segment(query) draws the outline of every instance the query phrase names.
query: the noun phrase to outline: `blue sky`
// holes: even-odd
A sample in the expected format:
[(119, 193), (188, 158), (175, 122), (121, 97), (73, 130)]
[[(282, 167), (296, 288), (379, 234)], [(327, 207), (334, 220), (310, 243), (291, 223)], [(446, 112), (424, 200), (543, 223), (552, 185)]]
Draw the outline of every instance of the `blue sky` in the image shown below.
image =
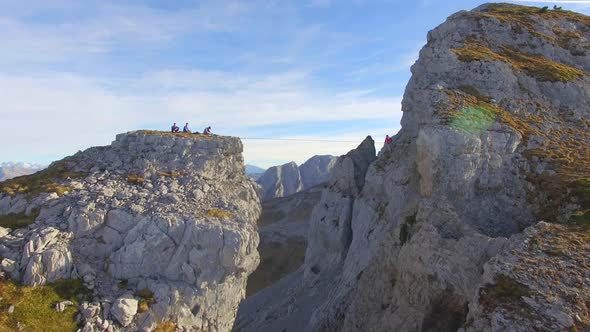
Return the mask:
[[(294, 138), (337, 140), (342, 142), (244, 141), (246, 162), (265, 167), (294, 160), (300, 163), (315, 154), (342, 154), (354, 147), (367, 135), (373, 135), (380, 145), (383, 137), (399, 130), (401, 96), (410, 77), (410, 67), (416, 59), (428, 32), (458, 10), (474, 8), (485, 1), (445, 0), (348, 0), (156, 1), (10, 1), (0, 0), (0, 95), (1, 101), (0, 161), (21, 161), (47, 163), (91, 146), (109, 144), (117, 133), (142, 128), (166, 130), (174, 120), (180, 124), (188, 121), (195, 131), (211, 124), (215, 133), (246, 137)], [(565, 8), (590, 14), (588, 0), (560, 4)], [(538, 1), (527, 4), (543, 5)]]

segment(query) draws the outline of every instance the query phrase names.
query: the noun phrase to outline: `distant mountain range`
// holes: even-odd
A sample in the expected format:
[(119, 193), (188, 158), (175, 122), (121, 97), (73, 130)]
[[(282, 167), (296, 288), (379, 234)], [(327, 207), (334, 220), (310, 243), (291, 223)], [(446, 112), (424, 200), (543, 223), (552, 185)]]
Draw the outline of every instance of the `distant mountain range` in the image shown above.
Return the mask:
[(31, 174), (43, 169), (47, 166), (42, 165), (23, 162), (5, 162), (0, 164), (0, 181), (4, 181), (16, 177)]
[(274, 166), (265, 171), (256, 181), (262, 186), (262, 201), (267, 201), (274, 198), (285, 197), (318, 185), (329, 180), (332, 170), (338, 158), (330, 155), (315, 155), (300, 166), (293, 162), (278, 166)]
[(253, 165), (245, 165), (245, 170), (246, 174), (255, 180), (257, 180), (266, 170), (266, 169)]

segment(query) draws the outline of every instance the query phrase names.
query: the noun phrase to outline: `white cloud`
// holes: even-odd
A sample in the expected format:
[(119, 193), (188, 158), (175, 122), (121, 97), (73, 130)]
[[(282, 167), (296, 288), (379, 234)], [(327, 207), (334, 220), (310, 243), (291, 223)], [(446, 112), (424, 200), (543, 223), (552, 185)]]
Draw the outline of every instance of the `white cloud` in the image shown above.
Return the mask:
[[(334, 34), (320, 51), (312, 57), (305, 58), (306, 49), (327, 33), (321, 24), (303, 24), (290, 12), (284, 15), (277, 34), (290, 43), (275, 52), (260, 52), (246, 48), (235, 60), (240, 63), (251, 61), (265, 67), (278, 63), (282, 69), (272, 68), (276, 73), (241, 74), (231, 70), (152, 70), (144, 74), (118, 73), (122, 77), (101, 76), (100, 69), (111, 70), (109, 53), (121, 49), (142, 54), (171, 45), (186, 34), (232, 31), (241, 34), (255, 26), (258, 18), (296, 9), (285, 9), (282, 2), (269, 1), (202, 1), (196, 6), (181, 10), (168, 10), (102, 1), (75, 2), (62, 0), (19, 3), (11, 1), (0, 0), (0, 96), (1, 100), (0, 122), (6, 124), (0, 134), (0, 160), (26, 160), (44, 162), (73, 153), (91, 146), (109, 144), (116, 133), (148, 126), (164, 129), (172, 122), (189, 121), (196, 131), (210, 124), (218, 134), (248, 133), (261, 126), (314, 124), (319, 127), (324, 123), (363, 121), (367, 120), (395, 125), (401, 116), (401, 97), (373, 97), (370, 90), (327, 91), (314, 82), (312, 68), (332, 65), (318, 60), (340, 55), (341, 49), (364, 42), (367, 36), (352, 37), (346, 34)], [(246, 143), (246, 158), (266, 166), (293, 160), (301, 162), (315, 154), (342, 154), (355, 147), (359, 143), (290, 143), (270, 141)], [(87, 74), (66, 73), (53, 71), (54, 63), (63, 63), (76, 71), (76, 60), (89, 67), (104, 60), (107, 64)], [(364, 128), (368, 133), (319, 133), (311, 137), (322, 139), (327, 135), (360, 142), (370, 131), (382, 136), (386, 130)], [(333, 1), (315, 0), (316, 5), (329, 6)], [(31, 17), (45, 17), (49, 20), (38, 20)]]
[(336, 135), (324, 136), (287, 136), (287, 138), (296, 139), (292, 141), (252, 140), (244, 139), (244, 155), (247, 162), (265, 168), (293, 161), (300, 165), (314, 155), (330, 154), (336, 156), (342, 155), (355, 148), (369, 135), (374, 139), (377, 152), (383, 145), (383, 139), (386, 134), (395, 134), (401, 128), (399, 126), (366, 128), (362, 131), (344, 132)]
[[(305, 72), (288, 72), (283, 74), (256, 76), (238, 76), (216, 72), (172, 72), (168, 71), (150, 74), (140, 78), (123, 81), (140, 92), (136, 93), (125, 93), (124, 89), (116, 88), (116, 93), (104, 87), (104, 81), (67, 74), (52, 74), (45, 76), (31, 77), (0, 75), (0, 97), (3, 101), (3, 106), (0, 110), (0, 122), (7, 124), (0, 135), (0, 141), (13, 143), (0, 145), (0, 156), (5, 160), (20, 160), (43, 161), (28, 156), (63, 156), (91, 146), (108, 144), (117, 133), (148, 126), (164, 129), (173, 121), (180, 122), (189, 121), (195, 130), (200, 130), (206, 125), (212, 125), (215, 131), (221, 134), (249, 133), (254, 127), (298, 123), (319, 124), (328, 122), (358, 120), (374, 120), (392, 124), (399, 123), (401, 98), (375, 98), (356, 92), (332, 95), (326, 92), (319, 92), (309, 85)], [(336, 154), (346, 152), (351, 146), (338, 144), (301, 144), (284, 151), (284, 157), (276, 150), (285, 144), (257, 142), (252, 149), (248, 143), (247, 158), (255, 160), (286, 158), (286, 154), (293, 154), (292, 160), (298, 158), (297, 151), (308, 157), (314, 154), (332, 153)], [(169, 87), (150, 95), (143, 92), (155, 86)], [(314, 137), (321, 138), (333, 134), (319, 132)]]

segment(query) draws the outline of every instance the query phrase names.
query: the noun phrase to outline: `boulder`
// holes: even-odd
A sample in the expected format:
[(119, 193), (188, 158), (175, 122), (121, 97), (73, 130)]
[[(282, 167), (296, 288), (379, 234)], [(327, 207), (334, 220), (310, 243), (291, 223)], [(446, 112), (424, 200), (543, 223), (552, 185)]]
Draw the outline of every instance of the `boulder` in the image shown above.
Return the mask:
[(128, 326), (133, 320), (137, 312), (138, 306), (138, 301), (131, 296), (127, 295), (116, 299), (111, 308), (111, 313), (116, 320), (124, 327)]

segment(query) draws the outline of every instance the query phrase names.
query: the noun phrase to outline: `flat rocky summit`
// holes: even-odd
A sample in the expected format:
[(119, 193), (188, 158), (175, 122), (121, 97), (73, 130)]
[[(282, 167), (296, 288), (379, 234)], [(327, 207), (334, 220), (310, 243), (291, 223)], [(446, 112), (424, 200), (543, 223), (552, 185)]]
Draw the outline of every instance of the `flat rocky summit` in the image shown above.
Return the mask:
[(90, 148), (53, 164), (42, 172), (0, 183), (0, 214), (24, 223), (11, 225), (14, 230), (4, 229), (0, 242), (1, 269), (6, 275), (27, 285), (39, 286), (62, 279), (81, 279), (94, 296), (80, 305), (85, 314), (81, 319), (82, 326), (95, 331), (111, 330), (115, 327), (130, 331), (151, 330), (160, 324), (169, 324), (188, 330), (227, 331), (231, 329), (239, 301), (245, 296), (246, 279), (259, 263), (257, 221), (260, 211), (257, 187), (244, 173), (241, 140), (231, 137), (176, 134), (148, 131), (136, 131), (118, 135), (110, 146)]

